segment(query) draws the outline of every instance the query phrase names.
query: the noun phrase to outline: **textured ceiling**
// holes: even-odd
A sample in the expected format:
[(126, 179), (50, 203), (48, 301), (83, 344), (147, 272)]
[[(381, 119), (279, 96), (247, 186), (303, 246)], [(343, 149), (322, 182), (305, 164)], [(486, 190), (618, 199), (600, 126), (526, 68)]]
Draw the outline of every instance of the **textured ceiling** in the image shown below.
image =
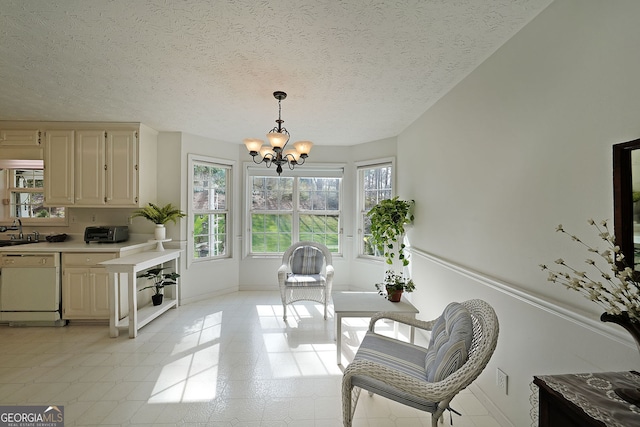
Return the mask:
[(548, 5), (553, 0), (223, 0), (0, 0), (0, 120), (103, 121), (141, 122), (161, 131), (180, 131), (240, 144), (245, 137), (261, 137), (274, 126), (278, 111), (272, 92), (281, 89), (289, 94), (282, 104), (282, 117), (294, 140), (308, 139), (319, 145), (348, 145), (396, 136)]

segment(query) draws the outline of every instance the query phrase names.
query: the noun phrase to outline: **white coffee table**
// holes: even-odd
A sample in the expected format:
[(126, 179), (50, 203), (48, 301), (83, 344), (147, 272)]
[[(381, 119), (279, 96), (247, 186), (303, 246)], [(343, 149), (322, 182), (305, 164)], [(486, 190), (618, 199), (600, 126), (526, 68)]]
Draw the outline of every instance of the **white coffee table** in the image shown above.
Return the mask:
[[(345, 291), (332, 293), (335, 317), (337, 357), (337, 364), (341, 365), (342, 318), (347, 317), (362, 317), (369, 318), (374, 314), (381, 311), (407, 313), (414, 316), (420, 311), (410, 303), (403, 297), (400, 302), (391, 302), (381, 296), (376, 292)], [(415, 331), (412, 326), (410, 336), (410, 341), (414, 343)]]

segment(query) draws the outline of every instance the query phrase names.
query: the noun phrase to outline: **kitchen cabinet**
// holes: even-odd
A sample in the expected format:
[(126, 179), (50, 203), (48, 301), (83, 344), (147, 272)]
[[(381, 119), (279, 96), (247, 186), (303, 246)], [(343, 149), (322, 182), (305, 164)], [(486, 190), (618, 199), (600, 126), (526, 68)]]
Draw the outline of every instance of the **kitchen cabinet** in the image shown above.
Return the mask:
[(0, 129), (0, 146), (37, 146), (41, 144), (41, 132), (36, 129), (33, 130), (29, 129), (25, 130), (21, 129)]
[(155, 201), (157, 188), (157, 132), (141, 124), (110, 124), (100, 127), (96, 124), (78, 123), (71, 123), (73, 134), (66, 144), (62, 142), (57, 127), (62, 125), (57, 122), (48, 122), (49, 126), (55, 129), (45, 131), (45, 206), (105, 207), (139, 207)]
[(98, 263), (115, 259), (119, 256), (115, 253), (62, 253), (62, 295), (63, 319), (109, 319), (109, 277), (105, 268)]
[(77, 142), (75, 151), (77, 167), (75, 171), (75, 206), (138, 206), (138, 194), (137, 190), (138, 174), (138, 131), (128, 130), (118, 131), (106, 130), (104, 131), (77, 131)]
[(44, 167), (45, 197), (46, 204), (50, 206), (64, 206), (73, 203), (74, 197), (74, 184), (73, 180), (74, 172), (74, 130), (53, 130), (45, 132), (44, 157), (45, 169)]

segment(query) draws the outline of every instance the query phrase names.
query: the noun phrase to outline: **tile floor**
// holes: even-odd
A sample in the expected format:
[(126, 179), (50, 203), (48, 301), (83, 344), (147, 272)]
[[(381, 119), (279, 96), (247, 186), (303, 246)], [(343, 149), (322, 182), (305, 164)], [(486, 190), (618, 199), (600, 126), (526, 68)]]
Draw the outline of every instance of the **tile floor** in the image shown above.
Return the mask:
[[(296, 302), (286, 324), (281, 317), (282, 310), (277, 292), (237, 292), (171, 310), (140, 330), (137, 339), (129, 339), (124, 331), (118, 338), (110, 338), (105, 325), (75, 325), (64, 327), (36, 327), (14, 328), (0, 325), (0, 405), (64, 405), (65, 426), (307, 426), (341, 426), (340, 369), (336, 364), (333, 315), (326, 321), (322, 320), (321, 305)], [(362, 393), (355, 415), (354, 426), (430, 426), (430, 415), (377, 396), (370, 397)], [(453, 400), (453, 407), (465, 415), (453, 417), (455, 427), (500, 427), (470, 391), (465, 391)], [(344, 319), (343, 363), (347, 364), (354, 354), (367, 326), (367, 319)], [(443, 425), (450, 425), (448, 414)]]

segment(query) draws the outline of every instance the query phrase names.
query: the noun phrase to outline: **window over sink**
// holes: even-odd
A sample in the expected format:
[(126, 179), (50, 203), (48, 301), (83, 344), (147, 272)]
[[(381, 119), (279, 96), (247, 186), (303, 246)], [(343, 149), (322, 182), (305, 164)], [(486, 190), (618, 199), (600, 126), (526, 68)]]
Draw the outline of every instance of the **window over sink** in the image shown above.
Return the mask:
[(2, 199), (2, 218), (8, 222), (20, 219), (23, 224), (38, 225), (66, 225), (65, 207), (50, 207), (44, 206), (44, 169), (6, 168), (0, 172), (3, 176), (4, 192)]

